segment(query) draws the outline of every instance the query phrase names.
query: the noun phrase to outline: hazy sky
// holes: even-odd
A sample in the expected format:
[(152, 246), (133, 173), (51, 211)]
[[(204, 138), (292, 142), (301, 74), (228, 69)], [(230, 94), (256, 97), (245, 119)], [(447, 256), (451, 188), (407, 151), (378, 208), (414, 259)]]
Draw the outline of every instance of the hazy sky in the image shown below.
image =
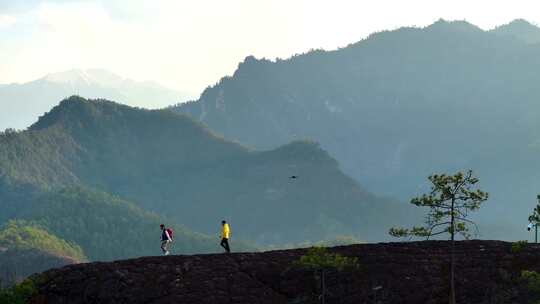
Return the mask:
[(38, 78), (48, 73), (77, 68), (103, 68), (136, 80), (155, 80), (169, 87), (197, 94), (205, 87), (218, 81), (222, 76), (233, 73), (239, 61), (249, 55), (273, 59), (277, 57), (283, 58), (315, 48), (334, 49), (362, 39), (372, 32), (404, 26), (425, 26), (441, 18), (452, 20), (466, 20), (485, 29), (519, 18), (524, 18), (534, 23), (540, 23), (540, 1), (529, 1), (421, 0), (333, 1), (303, 0), (146, 0), (0, 0), (0, 83), (23, 82)]

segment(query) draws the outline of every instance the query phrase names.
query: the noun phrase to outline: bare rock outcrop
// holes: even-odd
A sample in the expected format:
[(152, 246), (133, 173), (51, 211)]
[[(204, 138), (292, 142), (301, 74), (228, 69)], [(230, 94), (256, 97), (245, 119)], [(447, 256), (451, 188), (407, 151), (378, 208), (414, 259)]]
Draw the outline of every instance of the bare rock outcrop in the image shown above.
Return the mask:
[[(39, 294), (31, 301), (35, 304), (120, 303), (218, 303), (222, 304), (235, 303), (318, 303), (319, 283), (312, 272), (293, 267), (293, 262), (306, 252), (302, 249), (256, 253), (242, 253), (183, 256), (149, 257), (113, 262), (72, 265), (48, 271), (40, 275)], [(366, 244), (337, 247), (330, 249), (345, 256), (357, 257), (361, 266), (357, 271), (328, 272), (326, 281), (328, 288), (327, 303), (448, 303), (449, 243), (444, 241)], [(456, 244), (457, 269), (457, 303), (526, 303), (527, 295), (519, 278), (521, 270), (540, 270), (540, 246), (529, 244), (517, 252), (512, 252), (510, 243), (498, 241), (463, 241)]]

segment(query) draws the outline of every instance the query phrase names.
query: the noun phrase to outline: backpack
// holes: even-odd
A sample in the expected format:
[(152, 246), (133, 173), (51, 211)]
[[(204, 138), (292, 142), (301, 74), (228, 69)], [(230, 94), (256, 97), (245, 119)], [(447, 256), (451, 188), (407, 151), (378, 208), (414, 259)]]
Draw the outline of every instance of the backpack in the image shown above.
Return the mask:
[(169, 236), (172, 242), (173, 238), (173, 230), (171, 228), (167, 228), (166, 230), (169, 235)]

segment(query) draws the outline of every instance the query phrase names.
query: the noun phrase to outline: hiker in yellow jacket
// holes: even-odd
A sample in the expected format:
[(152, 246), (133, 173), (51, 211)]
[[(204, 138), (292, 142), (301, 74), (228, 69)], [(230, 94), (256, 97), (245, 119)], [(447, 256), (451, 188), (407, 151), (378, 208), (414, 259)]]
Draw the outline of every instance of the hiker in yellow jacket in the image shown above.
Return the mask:
[(228, 241), (230, 234), (230, 228), (228, 223), (224, 220), (223, 219), (222, 224), (221, 241), (220, 245), (224, 248), (227, 253), (230, 253), (230, 249)]

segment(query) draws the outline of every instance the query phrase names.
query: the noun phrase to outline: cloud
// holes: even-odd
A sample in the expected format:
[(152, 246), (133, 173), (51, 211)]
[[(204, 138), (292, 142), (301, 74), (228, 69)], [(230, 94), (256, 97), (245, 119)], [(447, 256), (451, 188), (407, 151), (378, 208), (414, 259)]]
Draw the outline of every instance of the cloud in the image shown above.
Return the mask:
[(280, 16), (282, 8), (269, 2), (255, 3), (243, 0), (233, 0), (229, 2), (202, 0), (192, 3), (164, 0), (158, 1), (114, 0), (105, 4), (101, 1), (43, 2), (21, 14), (21, 20), (28, 26), (24, 33), (30, 33), (26, 42), (11, 46), (0, 41), (0, 59), (3, 52), (8, 61), (0, 60), (0, 68), (6, 72), (0, 75), (0, 82), (27, 81), (48, 73), (76, 68), (105, 68), (124, 76), (138, 80), (156, 80), (170, 87), (196, 93), (225, 75), (233, 72), (239, 61), (251, 54), (261, 57), (287, 56), (292, 53), (290, 47), (292, 30), (289, 22)]
[(7, 28), (12, 26), (17, 22), (17, 18), (13, 16), (9, 15), (0, 15), (0, 29)]
[(422, 0), (381, 0), (377, 1), (323, 0), (196, 0), (34, 0), (16, 1), (0, 0), (0, 83), (30, 81), (48, 73), (76, 68), (103, 68), (136, 80), (155, 80), (170, 87), (197, 93), (223, 76), (233, 73), (239, 62), (249, 55), (270, 58), (283, 58), (315, 48), (335, 49), (357, 41), (373, 32), (408, 25), (425, 26), (442, 17), (446, 19), (466, 19), (486, 29), (518, 17), (538, 22), (540, 17), (538, 0), (520, 0), (521, 6), (502, 0), (490, 1), (491, 14), (485, 14), (484, 2), (465, 0), (442, 1)]

